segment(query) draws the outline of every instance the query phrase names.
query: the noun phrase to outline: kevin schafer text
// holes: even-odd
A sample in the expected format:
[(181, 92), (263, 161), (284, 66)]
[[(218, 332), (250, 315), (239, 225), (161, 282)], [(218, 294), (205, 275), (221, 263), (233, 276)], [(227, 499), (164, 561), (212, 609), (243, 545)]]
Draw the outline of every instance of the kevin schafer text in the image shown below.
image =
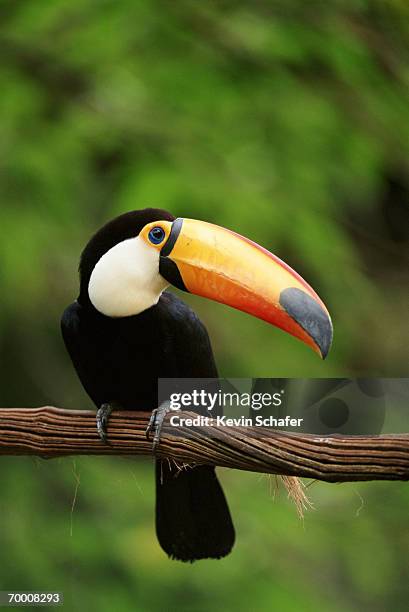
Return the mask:
[(252, 417), (246, 417), (242, 416), (238, 417), (216, 416), (214, 417), (198, 415), (197, 417), (185, 416), (182, 414), (173, 414), (170, 418), (170, 425), (176, 427), (201, 427), (224, 426), (231, 427), (235, 426), (250, 427), (268, 427), (272, 428), (289, 427), (301, 427), (304, 418), (296, 418), (288, 415), (281, 418), (270, 416), (267, 417), (259, 415)]

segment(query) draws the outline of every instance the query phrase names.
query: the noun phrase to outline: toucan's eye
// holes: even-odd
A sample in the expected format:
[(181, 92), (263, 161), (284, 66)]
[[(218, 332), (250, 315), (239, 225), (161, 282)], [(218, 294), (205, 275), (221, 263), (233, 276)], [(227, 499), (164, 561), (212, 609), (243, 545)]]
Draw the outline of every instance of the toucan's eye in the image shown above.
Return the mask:
[(163, 228), (159, 226), (155, 226), (149, 231), (148, 236), (150, 242), (156, 245), (161, 243), (164, 240), (165, 236), (165, 232)]

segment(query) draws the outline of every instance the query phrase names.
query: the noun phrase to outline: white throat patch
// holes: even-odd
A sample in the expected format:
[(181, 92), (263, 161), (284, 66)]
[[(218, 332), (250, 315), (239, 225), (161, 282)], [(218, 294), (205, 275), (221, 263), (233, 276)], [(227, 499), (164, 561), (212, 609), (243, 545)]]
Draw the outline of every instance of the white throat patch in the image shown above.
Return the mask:
[(103, 314), (110, 317), (124, 317), (138, 314), (157, 303), (162, 292), (170, 284), (159, 274), (159, 260), (160, 254), (158, 250), (149, 246), (143, 239), (137, 237), (122, 241), (105, 253), (97, 263), (91, 275), (88, 287), (89, 298), (96, 309)]

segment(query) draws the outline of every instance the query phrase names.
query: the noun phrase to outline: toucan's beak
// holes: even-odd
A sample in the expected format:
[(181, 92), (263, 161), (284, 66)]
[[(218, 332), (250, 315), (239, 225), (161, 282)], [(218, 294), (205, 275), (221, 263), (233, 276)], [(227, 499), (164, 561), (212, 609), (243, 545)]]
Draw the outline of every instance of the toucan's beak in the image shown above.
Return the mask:
[(179, 218), (173, 222), (168, 238), (160, 252), (160, 273), (167, 281), (183, 290), (226, 304), (262, 319), (284, 330), (308, 344), (323, 358), (328, 354), (332, 339), (332, 323), (326, 307), (310, 286), (293, 270), (273, 254), (251, 241), (227, 229), (206, 222)]

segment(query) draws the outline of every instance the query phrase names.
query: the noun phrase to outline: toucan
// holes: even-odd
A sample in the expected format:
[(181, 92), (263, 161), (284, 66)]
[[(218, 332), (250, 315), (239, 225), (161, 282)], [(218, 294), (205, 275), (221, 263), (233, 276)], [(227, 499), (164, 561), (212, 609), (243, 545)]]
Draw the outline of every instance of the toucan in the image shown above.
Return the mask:
[[(109, 414), (117, 405), (126, 410), (145, 410), (158, 407), (158, 378), (217, 378), (218, 374), (207, 330), (192, 309), (167, 288), (171, 285), (183, 291), (209, 298), (248, 313), (280, 328), (300, 339), (325, 358), (332, 342), (332, 323), (325, 305), (309, 285), (284, 262), (264, 248), (231, 230), (209, 223), (188, 218), (176, 218), (165, 210), (148, 208), (125, 213), (106, 223), (90, 240), (81, 254), (79, 267), (80, 285), (78, 298), (63, 313), (61, 324), (65, 344), (82, 385), (97, 407), (97, 428), (102, 440), (106, 440)], [(227, 502), (213, 467), (204, 465), (178, 471), (170, 462), (156, 460), (156, 532), (160, 545), (170, 558), (190, 562), (206, 558), (218, 559), (227, 555), (234, 545), (235, 533)]]

